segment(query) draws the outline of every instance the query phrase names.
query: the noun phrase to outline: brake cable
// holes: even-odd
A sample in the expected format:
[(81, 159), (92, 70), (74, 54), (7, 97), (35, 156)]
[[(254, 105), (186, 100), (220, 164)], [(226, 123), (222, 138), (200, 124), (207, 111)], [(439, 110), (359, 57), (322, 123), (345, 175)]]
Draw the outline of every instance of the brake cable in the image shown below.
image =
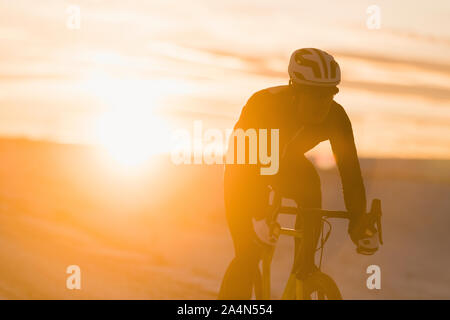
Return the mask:
[[(332, 227), (331, 223), (326, 219), (324, 218), (322, 218), (321, 223), (321, 239), (320, 243), (321, 243), (319, 248), (316, 248), (316, 251), (321, 250), (320, 254), (319, 267), (318, 267), (320, 271), (320, 269), (322, 264), (322, 260), (323, 256), (324, 246), (327, 241), (328, 240), (331, 233)], [(324, 240), (324, 221), (328, 226), (329, 228)]]

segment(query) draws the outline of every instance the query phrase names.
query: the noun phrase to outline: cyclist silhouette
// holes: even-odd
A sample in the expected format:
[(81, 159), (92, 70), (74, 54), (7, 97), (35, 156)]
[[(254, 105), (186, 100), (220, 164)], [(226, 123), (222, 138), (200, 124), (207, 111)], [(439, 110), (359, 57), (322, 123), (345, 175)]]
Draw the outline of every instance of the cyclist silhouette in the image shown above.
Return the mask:
[[(247, 102), (234, 129), (279, 129), (279, 144), (280, 156), (278, 173), (274, 175), (260, 175), (260, 165), (240, 164), (226, 164), (224, 179), (224, 197), (227, 221), (234, 244), (235, 256), (225, 273), (219, 293), (219, 299), (250, 299), (254, 282), (259, 273), (258, 265), (265, 245), (274, 243), (266, 217), (270, 211), (269, 200), (272, 189), (281, 193), (283, 197), (294, 199), (299, 206), (307, 208), (321, 208), (322, 203), (320, 178), (313, 164), (303, 155), (322, 141), (329, 140), (341, 177), (346, 208), (353, 214), (349, 224), (349, 232), (353, 241), (358, 244), (361, 239), (352, 235), (352, 229), (358, 219), (366, 210), (366, 196), (354, 139), (351, 123), (343, 107), (332, 99), (339, 90), (337, 86), (340, 81), (340, 67), (330, 54), (314, 48), (305, 48), (294, 51), (289, 62), (288, 72), (290, 77), (289, 85), (268, 88), (255, 93)], [(361, 245), (366, 254), (371, 254), (377, 250), (366, 238), (366, 246)], [(300, 219), (296, 219), (296, 227), (300, 227)]]

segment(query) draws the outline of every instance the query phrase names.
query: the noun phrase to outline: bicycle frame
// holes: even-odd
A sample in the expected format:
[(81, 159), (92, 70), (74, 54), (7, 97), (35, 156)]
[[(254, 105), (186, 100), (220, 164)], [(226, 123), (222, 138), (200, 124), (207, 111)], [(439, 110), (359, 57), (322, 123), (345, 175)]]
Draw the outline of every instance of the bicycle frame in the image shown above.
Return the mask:
[[(294, 265), (283, 293), (282, 299), (287, 299), (292, 295), (295, 288), (295, 297), (298, 299), (303, 299), (303, 282), (306, 277), (314, 271), (315, 265), (314, 261), (315, 257), (315, 251), (316, 243), (321, 231), (321, 223), (322, 217), (349, 219), (350, 213), (343, 211), (333, 211), (317, 209), (306, 209), (294, 207), (280, 207), (274, 214), (273, 221), (276, 221), (277, 216), (281, 213), (299, 215), (303, 216), (304, 219), (303, 230), (299, 230), (283, 227), (280, 230), (280, 235), (292, 236), (296, 239), (302, 240), (302, 244), (295, 254)], [(271, 284), (271, 271), (270, 269), (275, 246), (273, 246), (264, 251), (262, 262), (262, 299), (266, 300), (270, 300)]]
[[(315, 271), (315, 261), (316, 243), (322, 229), (321, 221), (323, 217), (345, 219), (350, 219), (351, 213), (344, 211), (333, 211), (318, 209), (314, 209), (282, 206), (282, 200), (280, 196), (276, 195), (276, 200), (273, 212), (272, 221), (276, 222), (279, 213), (294, 214), (304, 219), (303, 230), (280, 227), (279, 235), (287, 235), (302, 241), (301, 245), (295, 253), (294, 265), (287, 284), (283, 293), (282, 299), (287, 299), (293, 296), (293, 290), (295, 290), (295, 297), (298, 299), (303, 299), (303, 293), (304, 281), (309, 275)], [(380, 244), (383, 244), (381, 218), (382, 214), (381, 205), (381, 200), (373, 198), (370, 211), (358, 223), (355, 230), (358, 231), (358, 229), (365, 230), (366, 226), (375, 223), (378, 233)], [(261, 295), (262, 299), (270, 299), (270, 267), (275, 247), (276, 246), (272, 246), (263, 252), (263, 258)]]

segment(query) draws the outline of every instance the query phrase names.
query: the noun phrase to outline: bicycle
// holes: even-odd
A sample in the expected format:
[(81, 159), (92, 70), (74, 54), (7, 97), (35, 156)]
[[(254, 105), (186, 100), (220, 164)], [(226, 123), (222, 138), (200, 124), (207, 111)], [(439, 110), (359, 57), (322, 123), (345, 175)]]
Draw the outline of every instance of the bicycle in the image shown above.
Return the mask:
[[(324, 245), (328, 238), (331, 232), (331, 224), (325, 218), (350, 219), (351, 214), (346, 211), (334, 211), (318, 209), (308, 209), (285, 206), (281, 206), (281, 199), (279, 196), (277, 200), (277, 205), (271, 221), (277, 221), (278, 214), (294, 214), (302, 218), (302, 224), (303, 228), (299, 229), (280, 227), (278, 231), (279, 235), (284, 235), (291, 236), (301, 241), (297, 251), (294, 257), (294, 264), (290, 275), (282, 296), (282, 300), (310, 300), (314, 299), (321, 300), (341, 300), (342, 296), (335, 282), (331, 277), (320, 271)], [(254, 289), (256, 300), (270, 300), (270, 268), (275, 246), (270, 246), (264, 251), (262, 261), (262, 272), (258, 274), (258, 278), (255, 282)], [(375, 198), (372, 202), (370, 211), (367, 213), (369, 221), (375, 222), (378, 232), (380, 244), (383, 244), (381, 224), (381, 201)], [(321, 251), (319, 267), (315, 266), (315, 252), (320, 249)], [(329, 229), (326, 236), (323, 235), (323, 221), (329, 225)], [(316, 250), (316, 244), (320, 236), (320, 247)]]

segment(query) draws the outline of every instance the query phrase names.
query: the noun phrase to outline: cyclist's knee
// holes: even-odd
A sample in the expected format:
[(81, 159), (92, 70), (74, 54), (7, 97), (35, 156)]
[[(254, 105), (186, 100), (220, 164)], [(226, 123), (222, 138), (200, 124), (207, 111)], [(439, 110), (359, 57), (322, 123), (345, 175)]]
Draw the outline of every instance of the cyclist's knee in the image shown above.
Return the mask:
[(320, 177), (317, 171), (311, 162), (305, 157), (300, 157), (297, 161), (289, 163), (284, 169), (283, 175), (279, 179), (279, 183), (283, 196), (286, 197), (295, 199), (298, 205), (305, 207), (321, 207), (322, 198)]

